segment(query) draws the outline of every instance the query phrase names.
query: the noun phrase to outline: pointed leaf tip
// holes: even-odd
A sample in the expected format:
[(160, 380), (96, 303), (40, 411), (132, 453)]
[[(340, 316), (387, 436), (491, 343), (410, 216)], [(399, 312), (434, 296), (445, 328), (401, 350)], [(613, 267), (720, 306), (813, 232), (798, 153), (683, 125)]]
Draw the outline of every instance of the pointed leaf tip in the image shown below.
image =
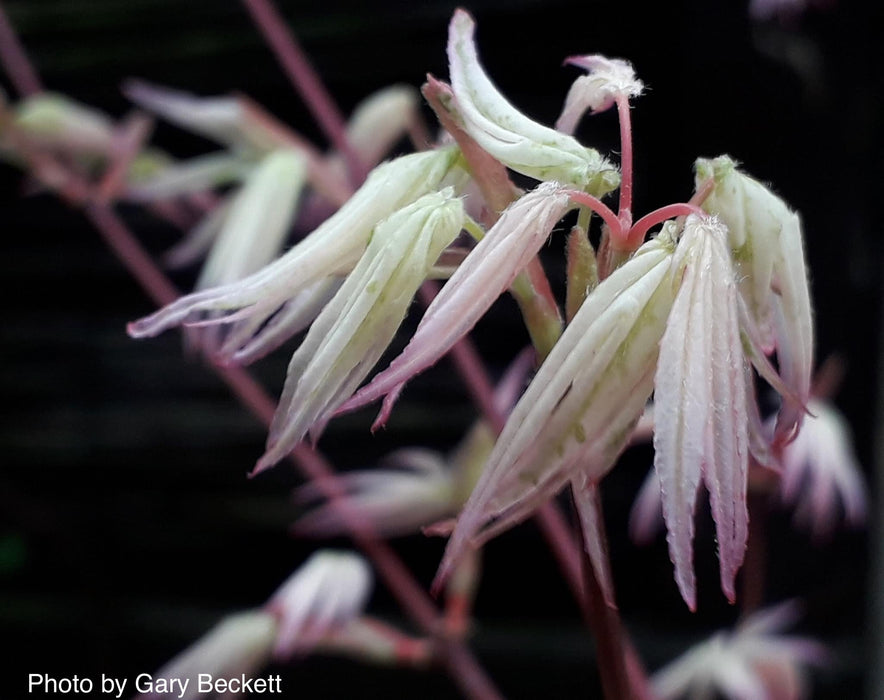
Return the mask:
[(729, 597), (733, 597), (733, 582), (744, 556), (748, 532), (746, 504), (746, 479), (748, 467), (748, 407), (745, 382), (746, 363), (739, 333), (736, 283), (727, 246), (727, 230), (717, 219), (689, 216), (674, 262), (683, 268), (680, 286), (661, 343), (655, 393), (655, 468), (660, 478), (670, 554), (676, 569), (676, 581), (689, 608), (695, 606), (695, 579), (693, 569), (694, 512), (701, 481), (708, 490), (718, 538), (722, 588)]

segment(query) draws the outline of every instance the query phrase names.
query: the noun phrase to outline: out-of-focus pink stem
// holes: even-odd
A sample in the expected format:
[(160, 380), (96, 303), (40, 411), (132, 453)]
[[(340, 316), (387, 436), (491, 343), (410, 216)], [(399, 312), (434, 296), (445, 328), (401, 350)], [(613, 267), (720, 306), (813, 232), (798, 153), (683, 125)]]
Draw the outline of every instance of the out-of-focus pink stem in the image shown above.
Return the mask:
[(109, 203), (125, 190), (127, 174), (132, 162), (136, 158), (144, 143), (148, 138), (153, 127), (153, 121), (150, 117), (136, 112), (125, 119), (122, 124), (118, 127), (114, 136), (114, 145), (110, 156), (111, 160), (97, 188), (97, 200), (102, 203)]
[[(596, 657), (601, 679), (605, 700), (632, 700), (634, 696), (630, 688), (631, 683), (627, 666), (628, 656), (622, 624), (617, 609), (610, 606), (607, 602), (593, 565), (584, 548), (582, 557), (586, 597), (584, 612), (587, 625), (592, 631), (596, 641)], [(606, 544), (606, 534), (602, 531), (600, 536)]]
[(814, 374), (810, 394), (814, 398), (826, 400), (833, 398), (843, 383), (847, 369), (844, 359), (839, 355), (834, 354), (827, 357)]
[(157, 305), (164, 306), (181, 296), (176, 288), (154, 263), (147, 253), (112, 209), (102, 204), (88, 204), (85, 208), (85, 213), (106, 243), (142, 288)]
[(0, 60), (6, 73), (12, 82), (16, 90), (21, 96), (26, 97), (43, 92), (43, 86), (37, 73), (26, 54), (1, 3), (0, 4)]
[(768, 515), (771, 508), (771, 494), (765, 489), (750, 489), (747, 501), (750, 523), (748, 538), (740, 590), (741, 617), (745, 617), (756, 611), (763, 605), (767, 581), (768, 561)]
[(331, 142), (345, 157), (352, 184), (356, 187), (363, 182), (368, 172), (346, 137), (345, 121), (294, 35), (270, 0), (242, 0), (245, 6), (297, 91), (302, 97), (316, 120)]

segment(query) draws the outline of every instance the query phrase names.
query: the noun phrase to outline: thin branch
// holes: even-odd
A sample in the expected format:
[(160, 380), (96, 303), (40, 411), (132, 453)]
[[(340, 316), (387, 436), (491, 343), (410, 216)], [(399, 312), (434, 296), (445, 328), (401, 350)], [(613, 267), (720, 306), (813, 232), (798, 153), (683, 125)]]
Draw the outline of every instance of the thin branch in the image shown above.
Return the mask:
[[(605, 698), (609, 700), (636, 700), (630, 681), (630, 670), (627, 665), (628, 643), (622, 625), (618, 610), (607, 603), (603, 590), (585, 546), (581, 550), (582, 567), (584, 579), (585, 601), (583, 608), (585, 621), (592, 633), (596, 643), (597, 664)], [(601, 517), (598, 526), (598, 536), (607, 559), (607, 537)]]
[(24, 50), (1, 3), (0, 4), (0, 62), (20, 96), (27, 97), (43, 92), (43, 86), (35, 69)]
[(293, 33), (270, 0), (243, 0), (244, 5), (261, 32), (296, 91), (301, 95), (316, 121), (326, 134), (332, 144), (345, 156), (352, 185), (357, 186), (366, 178), (367, 170), (356, 152), (347, 139), (345, 121), (339, 109), (323, 84)]

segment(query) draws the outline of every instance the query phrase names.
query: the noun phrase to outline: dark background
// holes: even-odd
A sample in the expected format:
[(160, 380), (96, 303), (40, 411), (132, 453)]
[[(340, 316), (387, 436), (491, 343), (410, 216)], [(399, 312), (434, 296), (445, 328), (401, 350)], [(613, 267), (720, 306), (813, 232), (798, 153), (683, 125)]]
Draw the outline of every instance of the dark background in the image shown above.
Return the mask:
[[(1, 697), (24, 697), (27, 673), (128, 676), (155, 670), (227, 612), (259, 605), (316, 546), (285, 534), (296, 513), (287, 496), (300, 479), (284, 465), (253, 481), (244, 477), (263, 446), (264, 432), (209, 371), (183, 356), (176, 333), (140, 343), (125, 336), (124, 324), (153, 308), (79, 213), (47, 195), (22, 197), (20, 173), (2, 165), (0, 179), (4, 226), (0, 262), (0, 396), (4, 397), (0, 441), (0, 630), (13, 649), (4, 653)], [(637, 214), (691, 195), (693, 159), (728, 152), (803, 214), (816, 308), (819, 358), (839, 352), (849, 368), (838, 402), (853, 426), (859, 457), (871, 479), (880, 310), (880, 225), (872, 210), (882, 195), (880, 31), (869, 5), (831, 0), (785, 22), (752, 23), (743, 2), (608, 3), (476, 0), (468, 6), (478, 21), (479, 50), (487, 70), (514, 103), (541, 122), (553, 123), (576, 70), (560, 67), (568, 55), (596, 52), (629, 58), (649, 89), (634, 107)], [(119, 116), (129, 110), (118, 85), (132, 75), (207, 95), (240, 89), (324, 147), (324, 142), (238, 2), (158, 0), (17, 0), (4, 3), (48, 87)], [(492, 543), (478, 603), (474, 647), (505, 694), (513, 698), (598, 696), (592, 650), (577, 610), (534, 526), (528, 524)], [(280, 2), (280, 6), (345, 112), (368, 93), (394, 81), (419, 85), (428, 71), (445, 78), (445, 30), (455, 3)], [(800, 595), (807, 607), (800, 631), (820, 637), (836, 652), (833, 667), (815, 674), (816, 698), (859, 697), (873, 639), (867, 634), (868, 542), (863, 533), (844, 533), (819, 546), (789, 527), (788, 513), (775, 511), (771, 519), (768, 602)], [(718, 592), (713, 536), (701, 520), (697, 549), (701, 610), (692, 616), (677, 596), (663, 539), (650, 549), (635, 549), (624, 536), (629, 506), (651, 460), (650, 450), (635, 450), (606, 482), (606, 506), (621, 610), (647, 665), (655, 669), (736, 615)], [(446, 361), (411, 385), (387, 430), (371, 437), (368, 413), (333, 423), (319, 446), (343, 469), (367, 466), (393, 447), (415, 443), (450, 449), (475, 415)], [(456, 697), (456, 690), (443, 674), (388, 671), (331, 659), (311, 659), (278, 671), (291, 697)], [(478, 328), (475, 336), (492, 371), (499, 373), (525, 339), (507, 299)], [(430, 582), (443, 544), (414, 537), (394, 542), (422, 581)], [(149, 249), (160, 254), (179, 234), (135, 209), (121, 213)], [(606, 153), (617, 146), (616, 120), (610, 113), (584, 121), (578, 135)], [(161, 123), (154, 142), (181, 157), (205, 151), (209, 145)], [(275, 395), (282, 383), (287, 351), (259, 363), (257, 373)], [(387, 591), (377, 586), (370, 610), (397, 622), (403, 619)], [(193, 270), (173, 275), (183, 290), (193, 283)], [(560, 259), (560, 235), (550, 245), (550, 260)]]

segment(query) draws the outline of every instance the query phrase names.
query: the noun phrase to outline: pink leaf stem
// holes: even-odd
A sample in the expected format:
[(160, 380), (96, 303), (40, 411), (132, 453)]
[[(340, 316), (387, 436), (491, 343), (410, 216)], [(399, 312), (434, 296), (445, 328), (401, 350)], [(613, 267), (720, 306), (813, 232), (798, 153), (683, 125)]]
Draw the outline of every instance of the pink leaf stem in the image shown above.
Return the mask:
[(620, 167), (621, 171), (621, 180), (618, 218), (621, 223), (623, 230), (628, 231), (632, 225), (633, 156), (630, 106), (628, 95), (618, 92), (615, 97), (615, 102), (617, 106), (620, 129), (621, 149)]
[(640, 218), (632, 227), (626, 236), (626, 249), (637, 249), (643, 243), (646, 233), (655, 226), (669, 219), (679, 216), (685, 216), (692, 213), (702, 216), (705, 214), (699, 207), (690, 203), (676, 203), (659, 208)]
[(579, 204), (586, 206), (601, 217), (608, 226), (611, 232), (611, 236), (614, 241), (619, 241), (625, 239), (625, 230), (620, 219), (606, 204), (596, 197), (587, 193), (576, 190), (569, 190), (568, 193), (571, 199)]
[(345, 122), (340, 111), (331, 97), (297, 40), (273, 4), (271, 0), (243, 0), (244, 5), (266, 40), (286, 74), (335, 148), (344, 154), (352, 185), (357, 186), (363, 182), (368, 171), (347, 139)]
[[(624, 629), (617, 608), (607, 600), (602, 583), (585, 545), (581, 550), (581, 561), (586, 593), (583, 611), (586, 624), (592, 632), (596, 642), (597, 665), (601, 678), (604, 697), (608, 700), (615, 700), (635, 698), (631, 687), (634, 683), (639, 687), (645, 683), (641, 666), (637, 664), (629, 664), (630, 654), (635, 655)], [(602, 520), (600, 521), (599, 540), (607, 558), (607, 538)]]

